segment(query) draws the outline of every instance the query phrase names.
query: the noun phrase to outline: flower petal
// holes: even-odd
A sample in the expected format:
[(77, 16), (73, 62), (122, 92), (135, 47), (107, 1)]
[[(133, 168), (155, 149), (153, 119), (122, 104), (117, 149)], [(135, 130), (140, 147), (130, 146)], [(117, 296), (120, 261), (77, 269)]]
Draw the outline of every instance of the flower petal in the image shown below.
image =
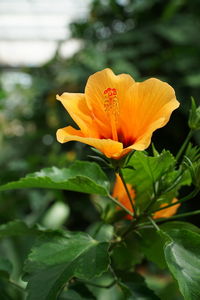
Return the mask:
[(128, 153), (132, 150), (137, 150), (141, 151), (145, 149), (150, 145), (151, 141), (151, 139), (153, 132), (154, 131), (159, 128), (163, 126), (161, 126), (163, 123), (163, 118), (161, 118), (152, 123), (146, 131), (144, 135), (143, 135), (139, 138), (130, 146), (126, 148), (124, 148), (123, 153), (122, 151), (121, 156), (123, 156), (127, 153)]
[(123, 111), (123, 107), (126, 103), (125, 95), (129, 87), (135, 83), (134, 79), (128, 74), (121, 74), (116, 76), (112, 71), (112, 70), (107, 68), (94, 74), (90, 76), (87, 82), (85, 90), (86, 100), (89, 108), (91, 112), (98, 124), (101, 131), (102, 131), (105, 138), (109, 138), (111, 136), (111, 129), (109, 116), (105, 110), (105, 96), (104, 91), (109, 88), (116, 89), (117, 93), (117, 98), (119, 110), (119, 115)]
[(57, 130), (57, 139), (60, 143), (64, 143), (70, 141), (78, 141), (89, 145), (94, 147), (99, 150), (103, 153), (108, 157), (112, 157), (117, 153), (121, 152), (123, 147), (124, 146), (120, 143), (109, 139), (102, 139), (85, 137), (81, 130), (74, 129), (74, 128), (70, 126)]
[[(162, 210), (155, 212), (155, 213), (153, 217), (154, 219), (163, 218), (167, 218), (173, 216), (177, 211), (180, 205), (180, 203), (178, 203), (178, 204)], [(178, 200), (179, 199), (175, 198), (172, 201), (172, 203), (176, 203)], [(165, 203), (160, 206), (160, 207), (164, 207), (168, 205), (168, 203)]]
[(94, 137), (99, 137), (98, 133), (95, 129), (96, 127), (92, 118), (85, 99), (85, 95), (80, 93), (63, 93), (61, 96), (57, 95), (56, 98), (61, 101), (61, 102), (72, 118), (79, 127), (84, 134), (84, 135)]
[(126, 119), (126, 122), (121, 130), (123, 131), (123, 135), (128, 139), (132, 138), (135, 142), (133, 143), (132, 148), (138, 150), (143, 150), (148, 147), (151, 139), (152, 134), (155, 130), (164, 126), (169, 120), (171, 113), (179, 106), (179, 102), (176, 99), (174, 90), (171, 86), (166, 83), (154, 78), (150, 79), (140, 83), (136, 83), (130, 87), (129, 92), (127, 99), (126, 115), (131, 117)]
[[(125, 189), (122, 181), (119, 175), (117, 174), (116, 173), (116, 178), (113, 190), (112, 196), (115, 198), (122, 204), (131, 212), (133, 212), (133, 209), (129, 199), (127, 193)], [(132, 198), (132, 199), (134, 203), (135, 195), (135, 191), (130, 184), (126, 183), (129, 192)], [(129, 215), (127, 215), (128, 220), (133, 218)], [(122, 209), (118, 207), (117, 207), (117, 209)]]

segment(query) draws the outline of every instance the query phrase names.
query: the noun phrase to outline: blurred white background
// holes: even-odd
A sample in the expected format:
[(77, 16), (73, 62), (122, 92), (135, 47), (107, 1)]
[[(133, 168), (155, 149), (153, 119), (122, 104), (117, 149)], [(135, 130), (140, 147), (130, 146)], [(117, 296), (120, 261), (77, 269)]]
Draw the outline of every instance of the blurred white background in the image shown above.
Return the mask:
[(53, 57), (59, 43), (61, 43), (60, 54), (64, 57), (69, 57), (77, 51), (81, 45), (79, 41), (74, 39), (70, 39), (69, 25), (72, 21), (83, 18), (87, 18), (87, 16), (90, 0), (0, 0), (0, 65), (9, 66), (21, 66), (25, 65), (32, 66), (39, 66), (46, 62)]

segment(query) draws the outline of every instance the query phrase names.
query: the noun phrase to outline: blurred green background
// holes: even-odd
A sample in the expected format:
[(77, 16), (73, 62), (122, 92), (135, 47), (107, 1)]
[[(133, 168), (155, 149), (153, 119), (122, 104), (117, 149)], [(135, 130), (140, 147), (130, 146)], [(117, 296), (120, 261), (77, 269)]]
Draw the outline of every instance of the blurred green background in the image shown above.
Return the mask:
[[(91, 153), (88, 147), (82, 144), (73, 142), (61, 145), (55, 140), (55, 134), (57, 129), (73, 123), (60, 103), (55, 100), (55, 95), (65, 91), (72, 92), (83, 92), (88, 76), (97, 71), (107, 67), (112, 68), (115, 73), (129, 73), (136, 80), (140, 81), (150, 77), (156, 77), (166, 81), (173, 86), (181, 105), (180, 109), (174, 113), (170, 121), (166, 127), (159, 130), (153, 135), (153, 142), (158, 150), (165, 148), (170, 149), (174, 155), (188, 133), (187, 121), (191, 95), (199, 102), (200, 94), (200, 9), (199, 0), (173, 0), (169, 1), (155, 0), (97, 0), (90, 2), (87, 14), (82, 18), (75, 18), (70, 27), (70, 36), (65, 39), (78, 41), (80, 46), (72, 56), (64, 58), (60, 55), (60, 49), (64, 40), (58, 42), (55, 54), (48, 62), (42, 65), (9, 65), (1, 61), (0, 84), (0, 167), (1, 171), (0, 182), (4, 183), (18, 178), (28, 173), (50, 166), (65, 167), (75, 159), (88, 159), (87, 155)], [(70, 229), (77, 230), (83, 230), (94, 221), (100, 217), (86, 195), (76, 193), (38, 190), (23, 190), (14, 192), (5, 192), (0, 194), (0, 224), (4, 223), (17, 218), (24, 220), (31, 225), (37, 222), (50, 228), (56, 228), (64, 224)], [(197, 209), (199, 205), (197, 199), (184, 206), (183, 210)], [(200, 143), (200, 135), (196, 134), (193, 143)], [(193, 218), (189, 220), (198, 224), (198, 218)]]

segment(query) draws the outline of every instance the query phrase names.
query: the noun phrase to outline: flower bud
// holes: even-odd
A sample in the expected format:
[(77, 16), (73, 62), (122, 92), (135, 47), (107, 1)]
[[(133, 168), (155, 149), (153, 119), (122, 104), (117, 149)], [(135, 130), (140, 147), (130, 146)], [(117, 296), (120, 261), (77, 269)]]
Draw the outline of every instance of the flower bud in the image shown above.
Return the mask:
[(193, 97), (191, 99), (191, 107), (189, 115), (189, 119), (188, 124), (191, 129), (195, 130), (199, 130), (200, 128), (200, 105), (198, 108), (195, 101)]

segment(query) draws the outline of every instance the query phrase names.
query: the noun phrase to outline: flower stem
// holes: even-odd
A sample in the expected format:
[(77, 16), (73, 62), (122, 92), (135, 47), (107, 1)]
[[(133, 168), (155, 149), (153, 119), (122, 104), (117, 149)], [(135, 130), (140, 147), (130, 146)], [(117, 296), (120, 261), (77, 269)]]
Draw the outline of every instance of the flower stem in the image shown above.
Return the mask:
[(172, 206), (176, 205), (180, 203), (185, 202), (189, 200), (197, 195), (199, 191), (199, 189), (196, 189), (193, 191), (188, 195), (175, 202), (170, 204), (163, 207), (161, 207), (150, 212), (152, 213), (165, 209), (166, 209)]
[(193, 134), (193, 129), (191, 129), (188, 134), (184, 142), (178, 152), (176, 156), (176, 160), (179, 161), (179, 160), (188, 144)]
[(130, 215), (133, 217), (133, 213), (126, 208), (122, 203), (118, 202), (115, 198), (110, 195), (108, 195), (108, 198), (113, 201), (113, 202), (119, 206), (124, 210)]
[(121, 179), (125, 189), (131, 205), (132, 207), (133, 212), (133, 216), (136, 217), (136, 211), (135, 206), (133, 202), (132, 198), (129, 191), (123, 176), (123, 174), (120, 168), (119, 170), (119, 175)]

